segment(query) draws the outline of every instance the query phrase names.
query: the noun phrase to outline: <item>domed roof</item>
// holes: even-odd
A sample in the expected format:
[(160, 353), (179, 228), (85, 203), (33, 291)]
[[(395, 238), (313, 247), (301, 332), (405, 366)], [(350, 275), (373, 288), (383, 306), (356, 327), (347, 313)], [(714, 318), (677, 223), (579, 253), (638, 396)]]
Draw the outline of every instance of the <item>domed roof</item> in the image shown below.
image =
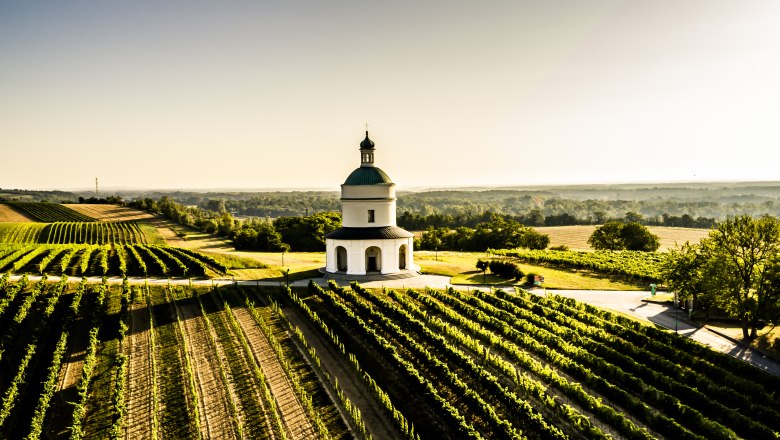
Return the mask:
[(362, 150), (367, 149), (371, 149), (371, 150), (375, 149), (375, 145), (373, 141), (369, 139), (368, 135), (368, 131), (366, 131), (366, 136), (364, 140), (360, 143), (360, 149)]
[(356, 169), (349, 175), (343, 185), (368, 185), (387, 184), (391, 184), (392, 182), (389, 177), (384, 171), (377, 167), (361, 167)]

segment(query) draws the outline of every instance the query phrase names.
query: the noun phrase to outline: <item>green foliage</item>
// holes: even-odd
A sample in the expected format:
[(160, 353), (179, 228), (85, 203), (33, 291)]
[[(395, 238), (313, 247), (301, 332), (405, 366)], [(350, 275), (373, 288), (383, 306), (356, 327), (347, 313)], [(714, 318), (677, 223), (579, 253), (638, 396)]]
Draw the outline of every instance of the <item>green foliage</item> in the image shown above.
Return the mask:
[(282, 241), (282, 236), (270, 221), (261, 220), (257, 219), (244, 222), (241, 227), (233, 232), (233, 243), (237, 250), (245, 250), (268, 251), (272, 252), (285, 251), (290, 251), (290, 246)]
[(474, 229), (466, 227), (460, 227), (454, 229), (430, 227), (422, 236), (416, 244), (417, 249), (423, 250), (484, 251), (488, 249), (526, 248), (535, 249), (542, 249), (546, 248), (550, 240), (548, 235), (539, 233), (532, 228), (528, 228), (513, 220), (507, 220), (502, 216), (494, 216), (488, 221), (478, 223)]
[(153, 275), (167, 275), (179, 277), (193, 276), (198, 277), (208, 276), (210, 272), (221, 274), (228, 272), (228, 266), (212, 257), (196, 251), (165, 246), (151, 245), (80, 245), (76, 244), (58, 245), (29, 245), (25, 246), (0, 244), (0, 271), (4, 266), (16, 273), (60, 274), (75, 274), (91, 276), (122, 276), (126, 275), (145, 276), (150, 268)]
[(16, 223), (8, 224), (0, 233), (0, 243), (36, 244), (109, 244), (116, 245), (152, 243), (160, 241), (160, 237), (155, 228), (148, 225), (140, 225), (135, 222), (80, 222), (28, 223)]
[(536, 250), (513, 249), (515, 250), (488, 250), (494, 255), (515, 258), (522, 262), (538, 265), (547, 265), (571, 269), (586, 270), (611, 275), (615, 275), (641, 279), (650, 282), (661, 282), (661, 264), (666, 258), (668, 254), (633, 251), (599, 251), (593, 252), (571, 251)]
[(290, 246), (290, 250), (299, 252), (318, 251), (324, 251), (325, 247), (325, 242), (324, 235), (341, 227), (341, 221), (340, 214), (335, 212), (322, 212), (306, 217), (280, 217), (273, 221), (273, 226), (282, 237), (282, 241)]
[(706, 308), (714, 304), (724, 310), (734, 318), (738, 319), (742, 327), (744, 340), (754, 339), (762, 322), (780, 322), (780, 219), (768, 215), (757, 219), (748, 216), (739, 216), (725, 221), (698, 245), (686, 244), (671, 252), (670, 257), (664, 267), (664, 274), (668, 278), (670, 287), (680, 293), (684, 298), (694, 297)]
[(621, 223), (623, 222), (609, 222), (595, 230), (588, 240), (588, 242), (595, 250), (621, 250), (644, 251), (651, 252), (657, 250), (660, 246), (659, 237), (653, 234), (644, 226), (635, 222)]
[(515, 264), (510, 261), (503, 259), (492, 259), (488, 261), (488, 267), (491, 272), (497, 276), (504, 278), (514, 279), (515, 281), (519, 281), (524, 275), (521, 269)]

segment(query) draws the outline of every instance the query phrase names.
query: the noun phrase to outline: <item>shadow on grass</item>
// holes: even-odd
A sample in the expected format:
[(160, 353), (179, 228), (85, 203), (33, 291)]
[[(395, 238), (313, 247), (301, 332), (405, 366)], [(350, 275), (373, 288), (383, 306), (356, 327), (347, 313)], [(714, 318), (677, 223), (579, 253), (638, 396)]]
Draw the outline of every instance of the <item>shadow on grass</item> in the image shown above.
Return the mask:
[[(322, 275), (317, 268), (312, 269), (289, 273), (289, 282), (312, 278), (321, 277)], [(276, 281), (283, 282), (287, 279), (284, 272), (280, 272), (280, 276), (263, 278), (262, 281)]]
[(469, 271), (453, 276), (451, 282), (454, 284), (485, 284), (508, 285), (506, 286), (516, 285), (520, 286), (524, 283), (499, 277), (493, 274), (489, 273), (484, 274), (480, 271)]

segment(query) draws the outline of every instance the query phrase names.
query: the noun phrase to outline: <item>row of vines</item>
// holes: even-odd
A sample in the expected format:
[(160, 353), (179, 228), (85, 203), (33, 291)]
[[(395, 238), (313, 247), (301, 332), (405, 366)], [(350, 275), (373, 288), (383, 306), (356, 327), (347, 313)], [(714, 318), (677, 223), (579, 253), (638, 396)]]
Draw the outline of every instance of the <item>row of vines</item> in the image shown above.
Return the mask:
[(314, 318), (340, 350), (354, 350), (355, 358), (393, 403), (393, 407), (424, 438), (680, 438), (685, 439), (780, 438), (780, 379), (688, 340), (557, 296), (542, 298), (522, 291), (517, 294), (423, 290), (370, 292), (356, 284), (347, 289), (332, 282), (327, 290), (311, 283), (309, 299), (291, 298), (300, 307), (318, 312)]
[(660, 281), (661, 275), (661, 266), (667, 254), (652, 252), (628, 251), (598, 251), (594, 252), (518, 249), (507, 250), (489, 250), (489, 253), (495, 256), (515, 259), (526, 263), (559, 267), (570, 269), (590, 271), (639, 279), (652, 282)]
[[(65, 278), (55, 284), (43, 279), (33, 284), (25, 277), (13, 282), (5, 275), (0, 276), (0, 296), (4, 301), (0, 314), (1, 354), (0, 365), (8, 374), (0, 384), (0, 437), (33, 439), (142, 438), (214, 438), (279, 439), (306, 438), (339, 439), (349, 437), (348, 428), (311, 369), (309, 358), (299, 351), (287, 330), (289, 324), (267, 295), (235, 289), (199, 289), (192, 287), (130, 285), (126, 278), (121, 286), (106, 283), (88, 284), (86, 278), (76, 285)], [(267, 359), (259, 355), (255, 334), (263, 337), (273, 347), (271, 355), (282, 365), (282, 376), (269, 373)], [(292, 398), (302, 404), (304, 420), (291, 416), (287, 408)], [(229, 416), (220, 419), (214, 407), (220, 399), (231, 402)], [(282, 379), (293, 384), (293, 395), (280, 394), (276, 384)], [(215, 364), (202, 363), (202, 354), (195, 347), (207, 349)], [(214, 370), (221, 379), (217, 383), (203, 382)], [(204, 324), (205, 332), (194, 332), (193, 321)], [(135, 387), (136, 381), (146, 381), (147, 386)], [(298, 426), (312, 426), (302, 434)]]
[[(0, 384), (0, 436), (7, 438), (98, 438), (407, 439), (526, 439), (670, 438), (681, 439), (780, 438), (780, 379), (689, 340), (568, 299), (536, 296), (525, 291), (488, 293), (429, 290), (368, 290), (355, 283), (348, 287), (310, 283), (308, 291), (243, 285), (216, 287), (131, 285), (126, 278), (121, 285), (80, 282), (19, 279), (13, 282), (7, 274), (0, 276), (0, 367), (5, 373)], [(363, 418), (367, 408), (373, 408), (371, 418)]]
[(42, 202), (7, 202), (5, 203), (41, 222), (92, 222), (96, 220), (81, 213), (59, 204)]
[(156, 230), (148, 225), (130, 221), (128, 222), (64, 222), (42, 223), (17, 223), (5, 224), (0, 231), (0, 243), (15, 244), (115, 244), (119, 245), (136, 244), (150, 244), (158, 241)]
[(17, 245), (0, 244), (0, 272), (81, 276), (146, 276), (169, 277), (206, 277), (218, 274), (225, 274), (229, 270), (227, 266), (211, 257), (195, 251), (162, 245), (80, 245), (76, 244), (60, 245)]

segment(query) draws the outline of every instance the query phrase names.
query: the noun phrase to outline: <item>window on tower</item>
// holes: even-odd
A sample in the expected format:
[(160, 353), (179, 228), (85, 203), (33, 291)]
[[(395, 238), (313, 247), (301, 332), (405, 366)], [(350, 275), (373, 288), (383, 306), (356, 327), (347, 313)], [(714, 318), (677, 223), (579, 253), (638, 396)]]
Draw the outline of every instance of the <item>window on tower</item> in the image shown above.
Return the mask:
[(375, 221), (375, 210), (368, 210), (368, 223), (374, 223)]

